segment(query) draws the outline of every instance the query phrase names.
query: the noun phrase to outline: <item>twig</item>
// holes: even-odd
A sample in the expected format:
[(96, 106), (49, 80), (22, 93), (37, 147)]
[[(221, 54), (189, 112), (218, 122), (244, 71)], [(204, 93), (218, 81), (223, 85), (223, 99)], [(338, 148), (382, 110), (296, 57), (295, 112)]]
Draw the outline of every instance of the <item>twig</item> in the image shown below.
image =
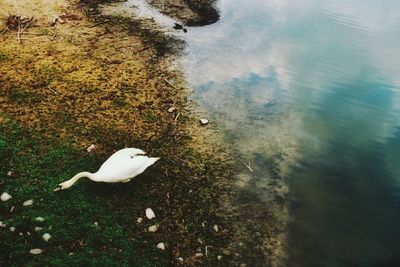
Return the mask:
[(243, 162), (240, 162), (245, 166), (252, 172), (253, 172), (253, 171), (250, 165), (250, 160), (248, 164), (248, 165)]
[(177, 121), (177, 120), (180, 115), (180, 114), (179, 112), (175, 118), (175, 121)]
[(48, 85), (48, 89), (54, 93), (56, 95), (58, 95), (58, 93), (49, 86)]
[(164, 81), (169, 85), (174, 88), (176, 87), (169, 81), (165, 78), (164, 77)]
[(209, 255), (208, 254), (208, 248), (214, 247), (212, 246), (205, 246), (205, 256)]

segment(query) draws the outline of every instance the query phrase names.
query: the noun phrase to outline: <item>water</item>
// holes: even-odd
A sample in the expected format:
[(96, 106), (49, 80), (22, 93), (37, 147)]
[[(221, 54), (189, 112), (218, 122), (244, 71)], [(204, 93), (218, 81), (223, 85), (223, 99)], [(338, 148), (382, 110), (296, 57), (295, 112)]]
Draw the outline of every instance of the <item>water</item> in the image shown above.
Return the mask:
[[(277, 200), (276, 190), (287, 180), (290, 186), (290, 214), (293, 219), (289, 226), (288, 244), (289, 266), (400, 266), (400, 49), (400, 2), (396, 0), (377, 1), (364, 0), (220, 0), (221, 22), (204, 27), (190, 28), (185, 38), (188, 43), (184, 64), (187, 78), (195, 89), (197, 100), (201, 107), (220, 128), (231, 146), (240, 158), (238, 164), (252, 162), (253, 173), (244, 167), (236, 176), (236, 184), (243, 189), (238, 201), (267, 209), (267, 204)], [(262, 261), (254, 263), (262, 265)]]

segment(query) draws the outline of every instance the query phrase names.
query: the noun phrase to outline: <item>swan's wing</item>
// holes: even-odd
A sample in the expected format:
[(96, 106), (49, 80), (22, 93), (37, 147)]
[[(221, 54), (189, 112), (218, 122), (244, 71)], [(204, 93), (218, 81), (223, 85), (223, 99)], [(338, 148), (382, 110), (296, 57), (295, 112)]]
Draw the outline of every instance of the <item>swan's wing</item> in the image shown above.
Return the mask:
[(156, 162), (159, 158), (150, 158), (146, 156), (136, 156), (132, 158), (126, 155), (123, 157), (111, 157), (101, 166), (99, 170), (96, 174), (102, 181), (107, 182), (119, 182), (126, 179), (135, 177), (143, 172), (147, 168)]

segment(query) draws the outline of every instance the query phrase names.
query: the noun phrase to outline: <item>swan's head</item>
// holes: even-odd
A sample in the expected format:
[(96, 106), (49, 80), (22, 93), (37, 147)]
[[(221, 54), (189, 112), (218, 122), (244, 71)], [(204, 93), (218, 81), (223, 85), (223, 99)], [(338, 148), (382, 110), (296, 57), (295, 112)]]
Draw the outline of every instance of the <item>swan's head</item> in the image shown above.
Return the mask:
[(67, 181), (66, 181), (62, 183), (58, 184), (58, 185), (54, 190), (54, 192), (67, 189), (71, 187), (74, 183), (73, 181), (69, 180)]

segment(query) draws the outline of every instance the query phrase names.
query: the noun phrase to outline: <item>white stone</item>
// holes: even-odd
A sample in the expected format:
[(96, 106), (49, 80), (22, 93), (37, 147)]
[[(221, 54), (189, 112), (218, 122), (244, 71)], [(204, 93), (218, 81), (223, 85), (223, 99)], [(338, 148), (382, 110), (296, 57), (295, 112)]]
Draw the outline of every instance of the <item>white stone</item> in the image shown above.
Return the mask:
[(12, 232), (13, 232), (17, 229), (15, 227), (11, 227), (8, 229)]
[(25, 201), (23, 204), (23, 206), (31, 206), (33, 203), (33, 199), (32, 199)]
[(36, 227), (34, 228), (35, 232), (38, 232), (42, 230), (44, 228), (42, 227)]
[(11, 211), (12, 213), (15, 208), (13, 205), (10, 209), (10, 213)]
[(196, 252), (195, 257), (203, 257), (204, 256), (203, 253), (197, 253)]
[(42, 237), (43, 240), (47, 242), (48, 242), (48, 241), (51, 237), (52, 236), (48, 233), (45, 233)]
[(30, 236), (31, 236), (31, 233), (30, 232), (26, 232), (27, 235)]
[(7, 176), (13, 176), (14, 172), (12, 171), (8, 171), (7, 174)]
[(90, 145), (90, 146), (86, 148), (87, 152), (89, 152), (89, 153), (95, 149), (95, 145), (93, 144)]
[(145, 211), (146, 217), (151, 220), (151, 219), (155, 218), (155, 214), (151, 208), (147, 208)]
[(149, 227), (148, 228), (148, 232), (156, 232), (158, 229), (158, 225), (153, 225)]
[(167, 112), (170, 113), (174, 112), (176, 109), (176, 108), (172, 106), (173, 107), (168, 108)]
[(94, 223), (95, 228), (96, 227), (98, 227), (98, 222), (96, 220)]
[(20, 234), (18, 235), (23, 236), (23, 233), (21, 232), (18, 233)]
[(137, 224), (138, 222), (140, 224), (143, 220), (142, 216), (141, 218), (140, 216), (137, 220)]
[(214, 231), (217, 232), (219, 231), (218, 225), (215, 224), (213, 227)]
[(35, 221), (39, 222), (43, 222), (46, 220), (42, 217), (37, 217), (36, 216)]
[(0, 227), (6, 227), (6, 223), (5, 225), (1, 220), (0, 222)]
[(177, 260), (179, 263), (184, 263), (184, 261), (183, 257), (178, 257)]
[(221, 254), (220, 256), (219, 254), (217, 257), (218, 260), (221, 260), (222, 258)]
[(207, 119), (203, 118), (201, 118), (200, 121), (201, 125), (207, 125), (209, 122)]
[(165, 246), (164, 243), (161, 242), (157, 244), (157, 248), (163, 250), (165, 250)]
[(0, 197), (1, 201), (5, 201), (3, 202), (7, 201), (12, 198), (11, 195), (10, 196), (7, 192), (3, 192), (5, 193), (2, 193)]
[(42, 249), (36, 248), (35, 249), (31, 249), (29, 253), (35, 255), (41, 254), (43, 251)]

